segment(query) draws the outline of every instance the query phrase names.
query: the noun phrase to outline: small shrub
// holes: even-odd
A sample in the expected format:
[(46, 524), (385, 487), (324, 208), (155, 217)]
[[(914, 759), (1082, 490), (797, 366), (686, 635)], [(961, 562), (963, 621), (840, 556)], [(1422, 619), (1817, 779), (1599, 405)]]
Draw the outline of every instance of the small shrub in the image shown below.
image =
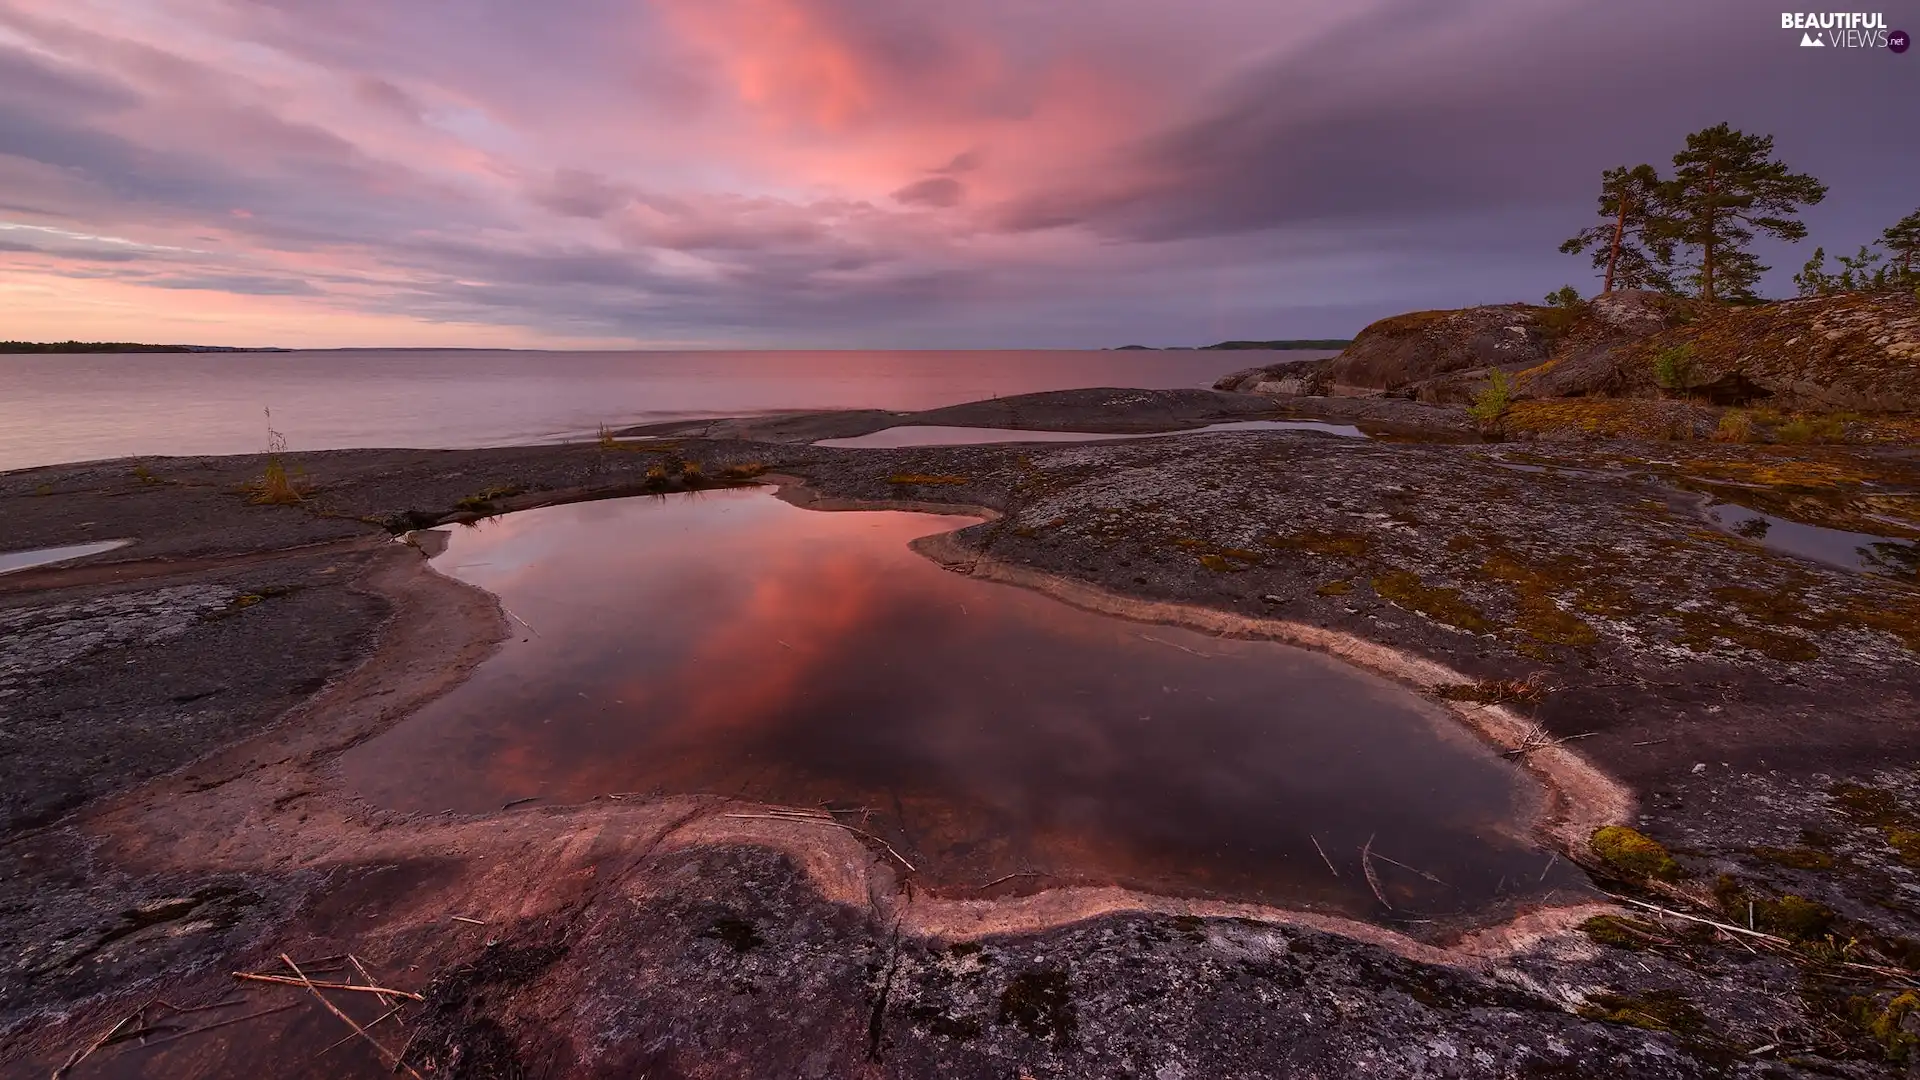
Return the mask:
[(1842, 441), (1845, 436), (1845, 423), (1838, 417), (1801, 417), (1794, 418), (1776, 429), (1775, 436), (1780, 442), (1794, 444), (1821, 443)]
[(1577, 306), (1583, 301), (1579, 293), (1572, 285), (1564, 285), (1559, 289), (1548, 293), (1545, 298), (1546, 304), (1553, 307), (1569, 309)]
[(1721, 415), (1713, 437), (1718, 442), (1744, 443), (1751, 440), (1754, 427), (1752, 417), (1746, 412), (1739, 410), (1731, 410)]
[(1632, 828), (1625, 826), (1607, 826), (1597, 830), (1589, 841), (1592, 851), (1608, 865), (1631, 875), (1665, 881), (1676, 881), (1683, 872), (1662, 844)]
[(1920, 993), (1908, 989), (1896, 994), (1884, 1002), (1874, 997), (1858, 996), (1849, 1000), (1854, 1019), (1865, 1032), (1882, 1046), (1887, 1061), (1895, 1063), (1907, 1062), (1920, 1042), (1907, 1022), (1909, 1016), (1920, 1010)]
[(730, 481), (742, 481), (756, 478), (768, 472), (767, 466), (757, 461), (726, 465), (718, 474), (720, 479)]
[(271, 427), (271, 410), (267, 408), (268, 460), (261, 477), (250, 485), (252, 503), (271, 505), (293, 505), (302, 502), (305, 494), (295, 477), (290, 474), (281, 457), (288, 449), (285, 436)]
[(1324, 583), (1316, 589), (1316, 593), (1321, 596), (1334, 597), (1344, 596), (1352, 592), (1353, 586), (1349, 580), (1337, 580)]
[(1500, 431), (1511, 404), (1512, 396), (1510, 380), (1504, 371), (1495, 368), (1490, 374), (1488, 385), (1480, 390), (1475, 396), (1473, 405), (1468, 410), (1470, 416), (1484, 433), (1492, 433)]
[(1660, 350), (1655, 359), (1655, 381), (1661, 388), (1671, 391), (1683, 390), (1691, 385), (1693, 376), (1692, 346), (1684, 343)]

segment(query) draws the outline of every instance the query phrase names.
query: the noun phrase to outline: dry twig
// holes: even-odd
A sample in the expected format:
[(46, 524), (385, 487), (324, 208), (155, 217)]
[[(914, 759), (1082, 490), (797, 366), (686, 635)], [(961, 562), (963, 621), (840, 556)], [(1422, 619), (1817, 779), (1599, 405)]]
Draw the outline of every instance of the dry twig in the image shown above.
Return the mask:
[(1370, 835), (1368, 840), (1361, 850), (1361, 862), (1364, 876), (1374, 894), (1381, 904), (1389, 910), (1393, 910), (1392, 904), (1387, 899), (1382, 888), (1377, 874), (1373, 867), (1371, 847), (1375, 835)]
[(1447, 883), (1428, 872), (1379, 854), (1375, 852), (1372, 857), (1384, 862), (1412, 872), (1433, 883), (1450, 888)]
[(152, 1040), (144, 1045), (148, 1047), (162, 1044), (260, 1017), (286, 1011), (298, 1007), (298, 1001), (222, 1020), (196, 1028)]
[[(243, 980), (300, 987), (352, 991), (375, 994), (376, 996), (393, 995), (415, 1001), (424, 1001), (420, 995), (390, 988), (337, 982), (315, 981), (303, 975), (299, 978), (257, 973), (233, 972), (231, 976)], [(301, 970), (289, 960), (288, 964), (296, 970)]]
[(143, 1014), (147, 1006), (143, 1005), (141, 1009), (123, 1018), (112, 1027), (82, 1048), (77, 1050), (61, 1065), (52, 1072), (52, 1080), (59, 1080), (68, 1074), (95, 1051), (112, 1039), (128, 1024)]
[[(304, 975), (290, 957), (283, 953), (281, 958), (300, 978), (306, 989), (330, 1012), (338, 1018), (375, 1049), (383, 1062), (405, 1071), (419, 1080), (423, 1080), (418, 1072), (405, 1064), (403, 1059), (393, 1058), (392, 1053), (370, 1035), (356, 1022), (331, 1002), (310, 979)], [(347, 989), (368, 989), (348, 986)], [(410, 995), (419, 1000), (416, 995)]]
[(1316, 839), (1311, 833), (1309, 838), (1321, 858), (1335, 878), (1340, 878), (1339, 872)]
[(895, 859), (910, 872), (917, 872), (916, 867), (901, 855), (884, 839), (873, 834), (830, 818), (803, 811), (789, 811), (752, 814), (730, 813), (720, 816), (732, 819), (755, 819), (818, 823), (838, 828), (874, 841), (879, 844)]
[[(359, 975), (367, 986), (372, 987), (376, 985), (374, 980), (359, 959), (352, 954), (348, 954), (348, 961)], [(389, 995), (383, 992), (375, 992), (382, 1004), (392, 1005), (393, 1001), (389, 1000)]]

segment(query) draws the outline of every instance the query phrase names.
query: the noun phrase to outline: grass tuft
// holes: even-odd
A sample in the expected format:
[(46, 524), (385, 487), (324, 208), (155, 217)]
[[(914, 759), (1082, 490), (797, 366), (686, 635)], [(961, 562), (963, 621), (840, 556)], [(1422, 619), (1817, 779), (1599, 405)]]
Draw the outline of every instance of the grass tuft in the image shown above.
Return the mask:
[(303, 502), (309, 491), (297, 476), (289, 472), (281, 456), (287, 452), (287, 443), (284, 435), (272, 428), (270, 409), (266, 409), (268, 444), (268, 459), (262, 476), (248, 486), (252, 503), (266, 505), (296, 505)]
[(728, 465), (722, 468), (718, 474), (718, 478), (724, 481), (741, 481), (754, 479), (766, 473), (769, 469), (766, 465), (758, 461), (747, 462)]

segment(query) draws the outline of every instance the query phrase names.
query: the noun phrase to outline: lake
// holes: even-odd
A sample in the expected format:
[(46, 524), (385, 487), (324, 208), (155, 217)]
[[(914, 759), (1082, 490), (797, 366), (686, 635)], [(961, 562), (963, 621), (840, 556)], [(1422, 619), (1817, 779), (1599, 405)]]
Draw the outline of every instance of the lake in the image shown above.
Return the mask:
[(602, 424), (612, 426), (792, 410), (859, 408), (918, 410), (999, 396), (1093, 386), (1201, 388), (1232, 371), (1283, 359), (1328, 356), (1331, 352), (1145, 351), (998, 351), (518, 352), (399, 350), (352, 350), (258, 354), (0, 355), (0, 470), (122, 456), (250, 453), (266, 450), (266, 408), (292, 450), (386, 447), (456, 448), (553, 442), (589, 436)]

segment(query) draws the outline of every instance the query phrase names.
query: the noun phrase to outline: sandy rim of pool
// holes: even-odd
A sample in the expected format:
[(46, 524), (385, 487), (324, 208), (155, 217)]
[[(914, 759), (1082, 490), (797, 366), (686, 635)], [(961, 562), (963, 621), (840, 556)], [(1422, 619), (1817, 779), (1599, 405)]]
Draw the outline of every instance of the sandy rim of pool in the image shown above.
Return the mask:
[[(801, 866), (824, 898), (881, 913), (902, 932), (952, 941), (1038, 932), (1121, 912), (1240, 919), (1338, 933), (1422, 962), (1482, 969), (1617, 907), (1589, 901), (1525, 906), (1504, 919), (1444, 920), (1415, 933), (1337, 915), (1250, 903), (1171, 896), (1112, 886), (1063, 885), (1010, 896), (944, 897), (910, 885), (887, 852), (836, 826), (751, 816), (762, 804), (712, 796), (613, 796), (562, 806), (526, 806), (470, 817), (402, 815), (369, 806), (347, 795), (331, 765), (341, 751), (373, 737), (463, 681), (514, 630), (493, 595), (442, 574), (406, 544), (387, 544), (354, 587), (383, 600), (391, 611), (374, 654), (259, 735), (84, 813), (80, 827), (98, 841), (95, 858), (140, 870), (203, 869), (281, 873), (427, 858), (456, 860), (463, 866), (457, 895), (407, 896), (406, 907), (421, 924), (444, 921), (449, 910), (503, 925), (575, 904), (582, 890), (644, 892), (655, 855), (700, 846), (753, 845), (780, 851)], [(1322, 651), (1414, 689), (1467, 680), (1444, 666), (1338, 632), (1194, 607), (1141, 601), (978, 556), (941, 532), (914, 542), (920, 554), (983, 578), (1021, 585), (1094, 612), (1242, 637), (1261, 637)], [(1547, 793), (1535, 830), (1564, 857), (1580, 863), (1593, 828), (1628, 821), (1635, 805), (1628, 790), (1563, 745), (1524, 755)], [(960, 504), (851, 501), (824, 497), (792, 476), (769, 475), (778, 497), (814, 510), (905, 510), (995, 520), (992, 510)], [(1453, 706), (1452, 714), (1497, 748), (1516, 745), (1525, 725), (1505, 709)], [(540, 505), (575, 501), (555, 492)]]

